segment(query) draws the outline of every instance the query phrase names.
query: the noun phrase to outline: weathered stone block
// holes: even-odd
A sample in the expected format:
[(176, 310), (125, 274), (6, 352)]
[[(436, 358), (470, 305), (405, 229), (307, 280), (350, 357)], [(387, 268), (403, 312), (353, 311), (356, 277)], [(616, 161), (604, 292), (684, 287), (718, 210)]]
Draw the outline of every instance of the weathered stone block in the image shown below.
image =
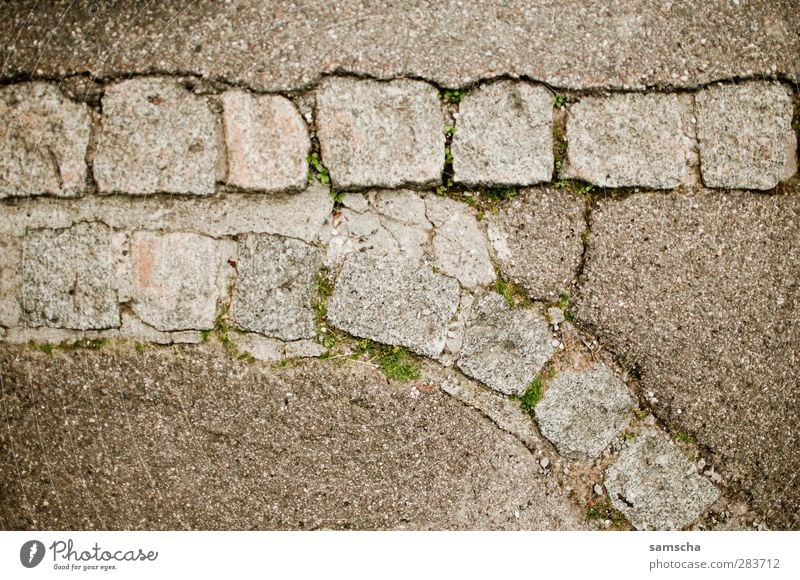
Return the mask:
[(612, 504), (626, 516), (637, 529), (662, 530), (679, 530), (690, 524), (715, 502), (719, 496), (719, 492), (712, 483), (697, 474), (696, 469), (662, 431), (651, 428), (641, 432), (633, 443), (622, 451), (619, 458), (607, 471), (604, 483)]
[(426, 200), (427, 217), (435, 227), (432, 243), (434, 252), (435, 264), (438, 270), (449, 276), (457, 278), (463, 286), (473, 289), (490, 284), (497, 278), (489, 255), (486, 239), (469, 207), (462, 203), (446, 198), (430, 195)]
[(524, 190), (511, 202), (502, 206), (498, 213), (486, 217), (488, 234), (496, 260), (504, 277), (508, 280), (523, 287), (533, 299), (553, 301), (569, 288), (577, 272), (583, 250), (582, 236), (586, 227), (584, 219), (585, 202), (580, 195), (564, 190), (548, 189)]
[(389, 82), (367, 81), (345, 78), (327, 80), (317, 94), (317, 132), (320, 142), (322, 157), (337, 188), (394, 187), (405, 185), (432, 185), (440, 181), (444, 163), (444, 150), (443, 117), (436, 89), (424, 82), (408, 80), (397, 80)]
[(110, 229), (101, 223), (80, 223), (67, 229), (47, 229), (31, 231), (23, 238), (22, 283), (22, 299), (25, 322), (31, 326), (43, 326), (84, 330), (118, 327), (120, 323), (119, 310), (114, 282), (114, 261), (110, 249)]
[(102, 100), (103, 111), (102, 126), (94, 162), (94, 174), (101, 193), (115, 193), (146, 194), (162, 192), (184, 194), (210, 194), (214, 192), (217, 173), (222, 156), (222, 138), (220, 120), (212, 111), (206, 98), (191, 94), (175, 81), (158, 78), (138, 78), (121, 82), (108, 87)]
[(493, 185), (528, 185), (551, 180), (554, 162), (552, 142), (553, 96), (546, 88), (522, 82), (502, 81), (480, 87), (463, 98), (459, 107), (459, 115), (452, 144), (454, 178), (456, 182), (474, 186)]
[(676, 95), (656, 94), (617, 94), (608, 96), (584, 98), (570, 108), (567, 126), (567, 164), (563, 173), (564, 177), (581, 179), (603, 187), (616, 187), (637, 186), (660, 189), (674, 188), (681, 184), (684, 178), (688, 148), (688, 141), (684, 135), (679, 102)]
[(779, 83), (751, 82), (740, 85), (718, 85), (699, 92), (696, 97), (698, 125), (698, 139), (703, 183), (710, 187), (758, 189), (772, 189), (780, 181), (792, 176), (797, 169), (796, 160), (796, 136), (791, 126), (793, 113), (792, 99), (788, 90)]
[(441, 353), (445, 344), (448, 324), (455, 312), (459, 301), (460, 288), (455, 280), (434, 272), (408, 256), (385, 256), (366, 254), (353, 254), (346, 259), (328, 304), (328, 319), (331, 324), (354, 335), (372, 339), (383, 343), (404, 346), (419, 354), (434, 357)]
[(251, 234), (239, 243), (238, 275), (232, 302), (232, 316), (236, 328), (286, 340), (294, 340), (313, 337), (315, 333), (315, 322), (312, 307), (312, 298), (315, 287), (314, 279), (322, 264), (322, 256), (320, 250), (299, 240), (277, 236)]
[(231, 90), (223, 94), (222, 99), (224, 110), (224, 127), (228, 166), (227, 183), (243, 189), (273, 192), (300, 190), (307, 185), (308, 163), (307, 158), (311, 145), (306, 124), (295, 106), (285, 97), (272, 95), (256, 96), (240, 90)]
[(21, 244), (19, 238), (14, 237), (0, 236), (0, 327), (12, 327), (18, 324), (21, 314), (21, 308), (20, 304), (22, 279), (21, 272), (22, 259)]
[(540, 315), (528, 309), (511, 309), (499, 294), (491, 293), (478, 301), (467, 324), (464, 336), (464, 342), (457, 365), (465, 374), (504, 394), (521, 394), (555, 351), (547, 321)]
[(62, 95), (56, 87), (42, 82), (36, 82), (8, 86), (0, 89), (0, 197), (43, 194), (64, 195), (74, 195), (85, 191), (86, 165), (85, 157), (90, 135), (91, 120), (89, 110), (86, 105), (73, 102)]
[(630, 413), (636, 404), (625, 384), (604, 364), (599, 363), (590, 368), (578, 371), (570, 370), (561, 372), (547, 382), (547, 390), (534, 411), (542, 434), (552, 442), (563, 456), (578, 459), (593, 459), (598, 457), (615, 436), (626, 426), (630, 418)]
[(160, 234), (152, 232), (137, 232), (132, 236), (131, 247), (133, 282), (133, 299), (132, 308), (142, 321), (163, 332), (193, 329), (213, 329), (219, 292), (217, 284), (220, 270), (220, 258), (216, 241), (210, 238), (190, 233), (176, 233)]

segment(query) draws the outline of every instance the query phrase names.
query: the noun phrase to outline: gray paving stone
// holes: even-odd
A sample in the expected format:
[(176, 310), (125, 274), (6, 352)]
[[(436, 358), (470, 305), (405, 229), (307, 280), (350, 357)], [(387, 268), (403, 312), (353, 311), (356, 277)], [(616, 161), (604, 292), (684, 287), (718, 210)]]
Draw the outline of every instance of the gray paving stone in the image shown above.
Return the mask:
[(447, 198), (431, 195), (426, 200), (426, 209), (428, 217), (435, 227), (432, 243), (434, 254), (434, 263), (438, 270), (448, 276), (455, 277), (464, 287), (473, 289), (490, 284), (495, 281), (496, 275), (489, 254), (485, 235), (478, 225), (473, 211), (465, 204)]
[(357, 251), (368, 251), (372, 254), (391, 255), (402, 254), (416, 260), (422, 260), (433, 227), (425, 215), (425, 201), (418, 192), (403, 190), (391, 190), (348, 195), (347, 206), (337, 212), (332, 221), (333, 225), (327, 252), (327, 265), (339, 265), (347, 255)]
[(86, 330), (118, 327), (120, 323), (119, 310), (114, 282), (114, 261), (110, 249), (110, 229), (101, 223), (81, 223), (66, 229), (47, 229), (30, 231), (23, 240), (23, 252), (22, 269), (23, 274), (22, 301), (25, 322), (29, 325)]
[(82, 193), (85, 189), (86, 175), (86, 164), (85, 157), (90, 135), (91, 119), (88, 106), (70, 101), (54, 86), (46, 83), (36, 82), (11, 85), (0, 89), (0, 197), (48, 194), (68, 196)]
[(490, 293), (477, 301), (466, 327), (463, 346), (456, 365), (467, 375), (502, 393), (521, 395), (555, 350), (547, 321), (540, 315), (529, 309), (511, 309), (500, 294)]
[(553, 95), (547, 88), (523, 82), (501, 81), (480, 87), (464, 97), (459, 106), (459, 114), (452, 143), (454, 181), (473, 186), (510, 185), (530, 185), (551, 180), (554, 164), (552, 141)]
[(21, 294), (22, 278), (21, 274), (22, 254), (20, 239), (15, 237), (7, 236), (0, 236), (0, 327), (14, 327), (18, 322), (22, 313), (20, 304)]
[(564, 177), (580, 179), (604, 187), (616, 187), (637, 186), (660, 189), (674, 188), (681, 184), (684, 178), (689, 142), (684, 136), (679, 102), (676, 95), (658, 94), (617, 94), (601, 97), (587, 97), (570, 107), (567, 125), (567, 163), (563, 173)]
[(604, 483), (612, 504), (626, 516), (637, 529), (656, 530), (679, 530), (691, 524), (718, 499), (719, 493), (713, 484), (698, 474), (695, 467), (663, 432), (654, 428), (648, 428), (639, 433), (635, 441), (622, 451), (616, 462), (607, 470)]
[(334, 326), (356, 336), (368, 338), (384, 343), (403, 346), (422, 355), (434, 357), (441, 353), (445, 344), (448, 324), (455, 313), (459, 300), (460, 288), (455, 280), (434, 272), (414, 259), (403, 255), (384, 256), (367, 253), (356, 253), (346, 259), (328, 304), (328, 320)]
[(192, 329), (199, 330), (213, 328), (216, 315), (217, 302), (220, 296), (217, 284), (220, 271), (220, 258), (216, 241), (208, 237), (190, 233), (173, 233), (137, 232), (132, 235), (131, 247), (133, 282), (133, 297), (132, 308), (142, 321), (163, 332)]
[(543, 435), (555, 445), (561, 455), (576, 459), (593, 459), (599, 456), (612, 440), (629, 423), (631, 411), (637, 406), (634, 399), (623, 382), (603, 363), (597, 363), (592, 367), (581, 370), (566, 370), (547, 381), (547, 390), (535, 410), (537, 422)]
[(285, 97), (274, 95), (257, 96), (240, 90), (232, 90), (224, 93), (222, 97), (224, 112), (224, 128), (228, 169), (226, 183), (243, 189), (269, 192), (294, 191), (302, 189), (307, 185), (308, 169), (307, 158), (311, 145), (306, 124), (295, 106)]
[(788, 89), (778, 82), (749, 82), (739, 85), (717, 85), (701, 91), (696, 96), (698, 127), (698, 139), (703, 183), (708, 187), (754, 189), (770, 189), (796, 172), (796, 136), (791, 126), (793, 114), (792, 98)]
[(515, 199), (501, 207), (498, 213), (486, 215), (487, 230), (494, 256), (504, 277), (511, 282), (524, 288), (533, 299), (552, 301), (569, 288), (577, 272), (583, 250), (582, 237), (585, 227), (584, 215), (585, 201), (581, 196), (563, 189), (539, 188), (522, 190)]
[(444, 150), (443, 117), (436, 89), (427, 83), (410, 80), (400, 80), (381, 82), (348, 78), (333, 78), (324, 82), (317, 93), (317, 130), (323, 160), (329, 170), (335, 187), (342, 189), (412, 185), (430, 186), (440, 181), (444, 163)]
[(101, 193), (147, 194), (160, 192), (184, 194), (213, 194), (223, 156), (221, 120), (212, 112), (206, 99), (192, 94), (174, 80), (158, 78), (137, 78), (108, 86), (102, 99), (103, 114), (102, 125), (93, 166), (95, 178)]
[(238, 329), (254, 332), (284, 340), (295, 340), (314, 337), (315, 323), (312, 307), (312, 296), (316, 289), (314, 280), (322, 264), (321, 251), (315, 247), (295, 239), (266, 235), (247, 235), (239, 244), (238, 274), (231, 307), (234, 324)]

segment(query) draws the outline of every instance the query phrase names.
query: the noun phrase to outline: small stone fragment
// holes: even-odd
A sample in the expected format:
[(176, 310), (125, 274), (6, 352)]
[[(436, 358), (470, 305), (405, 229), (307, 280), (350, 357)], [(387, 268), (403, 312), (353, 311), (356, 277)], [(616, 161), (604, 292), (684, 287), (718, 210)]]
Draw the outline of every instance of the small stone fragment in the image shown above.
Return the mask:
[(7, 86), (0, 89), (0, 197), (46, 194), (65, 196), (80, 194), (85, 190), (86, 164), (85, 157), (90, 135), (91, 117), (87, 106), (68, 100), (55, 86), (42, 82), (35, 82)]
[(176, 81), (158, 78), (136, 78), (115, 84), (107, 88), (102, 100), (103, 115), (102, 126), (93, 167), (100, 192), (137, 194), (168, 193), (206, 195), (214, 192), (219, 163), (222, 161), (222, 134), (220, 120), (211, 110), (205, 97), (192, 95)]
[(593, 490), (596, 495), (601, 496), (603, 495), (603, 488), (600, 484), (596, 484), (593, 486)]
[(688, 143), (684, 136), (679, 102), (676, 95), (658, 94), (616, 94), (602, 97), (586, 97), (571, 107), (567, 124), (567, 163), (562, 177), (580, 179), (604, 187), (628, 187), (637, 186), (660, 189), (676, 188), (684, 179)]
[(131, 248), (133, 277), (133, 311), (146, 323), (162, 332), (192, 329), (199, 330), (213, 328), (219, 296), (217, 280), (220, 269), (220, 260), (216, 241), (208, 237), (190, 233), (172, 233), (136, 232), (132, 238)]
[(42, 229), (28, 232), (23, 240), (22, 265), (22, 299), (25, 322), (31, 326), (43, 326), (81, 330), (115, 328), (120, 326), (119, 310), (114, 282), (114, 261), (110, 249), (110, 229), (103, 224), (83, 222), (66, 229)]
[(612, 504), (626, 516), (637, 529), (658, 530), (680, 530), (693, 522), (719, 498), (719, 492), (715, 486), (697, 473), (687, 474), (693, 466), (665, 434), (654, 428), (647, 428), (641, 432), (633, 443), (622, 451), (619, 458), (607, 471), (604, 482)]
[(504, 394), (521, 395), (556, 349), (552, 345), (548, 322), (540, 315), (528, 309), (511, 309), (500, 294), (490, 293), (477, 301), (466, 327), (463, 345), (457, 365), (465, 374)]
[(383, 256), (366, 253), (350, 255), (346, 260), (328, 304), (328, 320), (334, 326), (356, 336), (369, 338), (383, 343), (404, 346), (420, 354), (432, 357), (438, 356), (444, 348), (448, 325), (456, 310), (461, 289), (455, 280), (434, 272), (414, 259), (406, 256)]
[(560, 308), (556, 307), (551, 307), (547, 309), (547, 314), (552, 324), (557, 326), (565, 321), (565, 317), (563, 312)]
[(698, 139), (702, 178), (705, 186), (724, 188), (770, 189), (796, 172), (796, 136), (791, 126), (793, 113), (792, 98), (787, 88), (776, 82), (750, 82), (737, 85), (728, 84), (714, 86), (697, 93), (696, 100), (698, 123)]
[(385, 187), (390, 188), (406, 185), (432, 186), (440, 181), (444, 163), (444, 148), (443, 117), (436, 89), (425, 82), (404, 79), (385, 82), (344, 78), (333, 78), (324, 82), (316, 97), (317, 115), (317, 130), (323, 160), (337, 189), (349, 189), (369, 187)]
[(315, 279), (322, 262), (321, 252), (316, 248), (299, 240), (277, 236), (252, 234), (246, 236), (239, 244), (238, 276), (232, 302), (232, 314), (234, 323), (237, 328), (289, 341), (313, 337), (315, 333), (315, 322), (311, 305)]
[(452, 144), (454, 178), (455, 182), (477, 186), (530, 185), (551, 180), (554, 163), (552, 142), (553, 96), (546, 88), (523, 82), (501, 81), (480, 87), (464, 97), (459, 106), (459, 115)]
[(285, 358), (313, 358), (321, 356), (328, 350), (322, 345), (312, 340), (298, 340), (300, 341), (289, 342), (285, 344)]
[(229, 90), (222, 95), (224, 111), (224, 128), (228, 166), (227, 183), (245, 189), (269, 192), (294, 191), (304, 188), (307, 184), (308, 170), (307, 158), (311, 145), (306, 125), (296, 108), (287, 98), (275, 95), (256, 96), (240, 90)]
[(584, 218), (585, 200), (578, 195), (563, 189), (544, 188), (523, 190), (510, 202), (502, 206), (497, 214), (487, 215), (488, 235), (496, 259), (503, 275), (507, 280), (523, 287), (532, 298), (540, 300), (556, 301), (561, 293), (569, 288), (578, 268), (583, 250), (582, 235), (586, 226)]
[(629, 422), (629, 413), (635, 406), (635, 401), (624, 383), (603, 363), (598, 363), (589, 369), (577, 371), (570, 370), (561, 372), (547, 382), (547, 390), (536, 408), (536, 419), (543, 435), (549, 439), (563, 456), (575, 459), (596, 459), (611, 441)]
[(547, 469), (550, 463), (548, 458), (541, 458), (543, 459), (539, 460), (539, 463), (542, 468), (543, 469)]

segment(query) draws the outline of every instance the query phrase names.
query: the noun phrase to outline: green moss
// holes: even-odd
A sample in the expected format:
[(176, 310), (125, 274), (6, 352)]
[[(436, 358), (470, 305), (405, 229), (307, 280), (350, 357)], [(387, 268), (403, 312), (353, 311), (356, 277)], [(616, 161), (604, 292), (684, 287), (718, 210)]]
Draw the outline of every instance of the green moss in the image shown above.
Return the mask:
[(361, 354), (367, 354), (372, 362), (376, 364), (388, 379), (399, 381), (410, 381), (420, 379), (420, 367), (411, 354), (403, 347), (379, 344), (367, 339), (357, 341), (357, 347)]
[(499, 293), (503, 297), (510, 308), (526, 307), (532, 304), (531, 300), (518, 288), (514, 285), (504, 280), (498, 275), (494, 287), (495, 291)]
[(331, 181), (329, 171), (322, 161), (317, 151), (312, 151), (307, 157), (310, 171), (309, 172), (309, 181), (316, 180), (323, 184), (330, 184)]
[(65, 350), (84, 349), (99, 350), (108, 344), (108, 340), (104, 338), (100, 338), (98, 339), (81, 339), (70, 342), (69, 341), (65, 341), (59, 344), (59, 348)]
[(560, 109), (565, 105), (566, 101), (565, 96), (561, 94), (556, 94), (554, 97), (554, 106), (556, 109)]
[(440, 95), (441, 100), (447, 104), (455, 105), (460, 103), (463, 97), (467, 95), (469, 91), (464, 89), (446, 89), (441, 92)]
[(688, 432), (683, 431), (676, 433), (676, 438), (683, 443), (687, 443), (692, 444), (696, 442), (695, 436)]
[(211, 330), (201, 330), (201, 341), (204, 343), (208, 342), (209, 339), (211, 334)]
[(543, 392), (543, 380), (541, 376), (536, 376), (523, 394), (519, 399), (520, 405), (522, 410), (531, 416), (535, 416), (535, 408), (542, 398)]
[(134, 346), (137, 353), (142, 354), (145, 350), (147, 347), (147, 345), (143, 343), (139, 342), (135, 342)]
[(590, 504), (587, 508), (585, 514), (586, 521), (610, 520), (613, 529), (628, 529), (631, 527), (626, 517), (620, 512), (613, 507), (607, 499), (603, 498), (595, 503)]
[(52, 344), (48, 343), (44, 343), (40, 344), (37, 344), (36, 347), (42, 352), (46, 354), (52, 354), (53, 351), (55, 347)]
[(518, 189), (511, 187), (507, 188), (492, 188), (483, 193), (483, 196), (490, 201), (509, 201), (515, 198), (518, 194)]

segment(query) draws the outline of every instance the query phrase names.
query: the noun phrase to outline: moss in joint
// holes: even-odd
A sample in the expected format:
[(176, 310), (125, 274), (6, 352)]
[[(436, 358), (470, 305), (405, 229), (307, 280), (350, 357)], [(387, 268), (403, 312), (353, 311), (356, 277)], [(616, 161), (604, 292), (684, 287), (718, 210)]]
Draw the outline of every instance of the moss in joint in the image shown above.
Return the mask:
[(372, 362), (376, 364), (388, 379), (399, 381), (410, 381), (420, 379), (420, 367), (409, 352), (404, 347), (378, 344), (366, 338), (358, 341), (356, 346), (360, 352), (356, 356), (360, 354), (367, 354)]

